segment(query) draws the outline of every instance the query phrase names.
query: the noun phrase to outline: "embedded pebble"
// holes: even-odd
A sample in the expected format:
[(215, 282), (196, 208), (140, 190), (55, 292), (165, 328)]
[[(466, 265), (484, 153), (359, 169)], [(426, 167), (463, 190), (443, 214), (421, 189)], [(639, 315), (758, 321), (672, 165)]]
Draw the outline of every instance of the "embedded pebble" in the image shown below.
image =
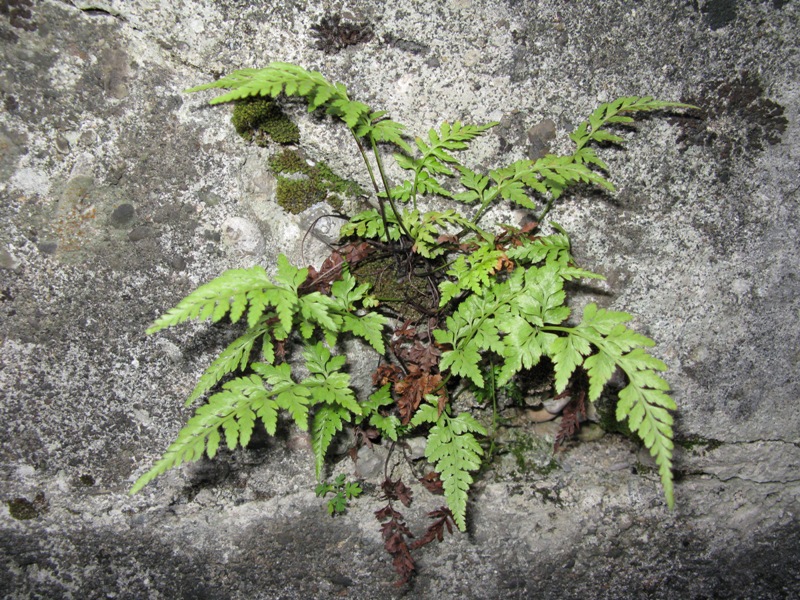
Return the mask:
[(227, 246), (240, 254), (258, 256), (263, 254), (265, 250), (265, 242), (264, 237), (257, 225), (250, 221), (241, 217), (232, 217), (225, 221), (222, 227), (222, 242)]
[(563, 397), (550, 399), (542, 402), (547, 412), (551, 414), (556, 415), (560, 413), (567, 404), (571, 401), (572, 397), (570, 396), (565, 396)]
[(126, 227), (133, 221), (135, 214), (135, 210), (133, 206), (127, 202), (116, 207), (109, 217), (109, 223), (112, 227), (120, 229)]
[(355, 470), (356, 474), (368, 479), (379, 477), (382, 475), (384, 467), (388, 454), (388, 449), (378, 445), (373, 445), (372, 448), (365, 446), (359, 449)]
[(551, 119), (545, 119), (527, 130), (527, 135), (529, 144), (528, 149), (529, 158), (534, 159), (541, 158), (550, 152), (550, 144), (556, 137), (556, 123)]
[(166, 358), (167, 357), (172, 363), (180, 363), (183, 359), (183, 353), (177, 345), (170, 341), (162, 338), (162, 339), (157, 340), (156, 345)]
[(12, 270), (17, 268), (20, 264), (18, 260), (6, 249), (0, 249), (0, 268), (5, 269)]
[(58, 247), (58, 243), (54, 241), (43, 241), (38, 244), (37, 247), (42, 254), (50, 255), (54, 255), (56, 252)]
[(425, 450), (427, 443), (427, 438), (423, 436), (418, 436), (407, 440), (406, 441), (409, 458), (416, 460), (423, 458), (425, 455)]
[(168, 258), (167, 263), (173, 270), (178, 271), (182, 271), (186, 268), (187, 262), (182, 256), (176, 255)]
[(154, 229), (148, 226), (140, 226), (133, 229), (128, 235), (129, 241), (134, 242), (153, 237), (157, 234)]
[(59, 133), (56, 137), (55, 142), (55, 146), (57, 151), (63, 154), (69, 153), (70, 149), (70, 144), (67, 138), (63, 134)]

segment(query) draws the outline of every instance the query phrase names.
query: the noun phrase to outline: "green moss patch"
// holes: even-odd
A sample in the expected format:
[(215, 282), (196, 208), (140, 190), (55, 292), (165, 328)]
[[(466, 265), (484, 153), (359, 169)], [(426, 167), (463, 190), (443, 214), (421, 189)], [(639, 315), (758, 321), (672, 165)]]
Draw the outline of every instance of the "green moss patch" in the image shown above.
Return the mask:
[(552, 442), (544, 438), (523, 432), (517, 432), (512, 442), (508, 442), (507, 451), (514, 457), (519, 473), (524, 474), (534, 473), (544, 476), (560, 468), (557, 462), (553, 457)]
[(277, 177), (277, 201), (280, 206), (292, 214), (299, 214), (316, 203), (325, 201), (336, 210), (341, 210), (344, 198), (354, 198), (365, 193), (355, 182), (346, 180), (338, 176), (324, 163), (311, 164), (297, 151), (286, 149), (270, 157), (269, 166)]
[(28, 520), (36, 518), (47, 509), (47, 503), (43, 493), (39, 492), (32, 502), (21, 497), (6, 501), (11, 517), (18, 520)]
[(278, 144), (290, 144), (299, 142), (300, 138), (299, 128), (283, 113), (278, 104), (270, 100), (261, 98), (256, 98), (237, 102), (232, 117), (232, 122), (237, 132), (244, 139), (255, 143), (260, 146), (267, 146), (270, 139)]

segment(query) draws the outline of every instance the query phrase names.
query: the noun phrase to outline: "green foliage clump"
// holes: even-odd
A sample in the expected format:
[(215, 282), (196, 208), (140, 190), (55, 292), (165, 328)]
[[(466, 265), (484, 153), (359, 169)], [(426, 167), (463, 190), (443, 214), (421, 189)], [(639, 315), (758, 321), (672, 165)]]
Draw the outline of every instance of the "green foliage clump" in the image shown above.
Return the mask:
[[(150, 326), (149, 334), (191, 319), (245, 319), (249, 328), (208, 367), (187, 402), (191, 403), (224, 382), (195, 413), (160, 460), (133, 485), (133, 493), (170, 467), (216, 454), (223, 435), (228, 448), (247, 445), (257, 419), (274, 436), (279, 412), (286, 412), (299, 429), (310, 432), (317, 478), (321, 479), (325, 458), (334, 436), (349, 423), (365, 443), (423, 434), (426, 438), (425, 457), (434, 470), (425, 478), (426, 487), (443, 492), (447, 506), (429, 514), (435, 521), (424, 536), (409, 545), (410, 532), (392, 502), (411, 503), (410, 489), (388, 477), (381, 487), (390, 504), (375, 515), (381, 520), (385, 543), (404, 582), (415, 569), (409, 550), (443, 536), (444, 528), (465, 531), (469, 490), (485, 454), (487, 430), (471, 411), (458, 411), (452, 401), (465, 391), (478, 398), (492, 397), (541, 364), (553, 365), (552, 394), (569, 394), (596, 402), (616, 373), (623, 380), (614, 415), (639, 437), (655, 459), (668, 506), (674, 504), (672, 464), (674, 403), (662, 374), (667, 366), (647, 351), (655, 342), (627, 327), (631, 315), (588, 304), (577, 317), (566, 304), (565, 282), (603, 277), (575, 265), (568, 234), (553, 222), (549, 234), (541, 230), (544, 218), (567, 188), (583, 183), (614, 191), (594, 145), (625, 141), (608, 128), (631, 122), (633, 113), (686, 105), (628, 96), (600, 105), (571, 135), (573, 152), (520, 161), (485, 173), (470, 169), (457, 155), (496, 124), (445, 123), (408, 143), (404, 126), (348, 96), (345, 85), (329, 83), (321, 74), (287, 63), (272, 63), (267, 68), (241, 70), (188, 91), (222, 88), (229, 90), (211, 104), (261, 97), (299, 96), (307, 100), (310, 111), (320, 110), (344, 122), (353, 136), (375, 190), (374, 206), (352, 217), (342, 229), (342, 244), (319, 269), (293, 267), (282, 254), (271, 278), (261, 266), (229, 271), (194, 291)], [(414, 300), (419, 317), (389, 328), (393, 299), (378, 300), (359, 276), (359, 264), (387, 258), (394, 262), (396, 279), (425, 293)], [(357, 399), (337, 344), (344, 336), (359, 338), (382, 358), (373, 378), (376, 390), (366, 398)], [(531, 225), (481, 224), (490, 208), (503, 204), (528, 210)], [(302, 173), (311, 180), (299, 156), (282, 153), (273, 159), (273, 168), (281, 174)], [(405, 180), (392, 186), (384, 169), (385, 147), (394, 148), (396, 164), (408, 174)], [(452, 207), (428, 212), (420, 207), (424, 197), (436, 197)], [(300, 346), (304, 364), (289, 363), (292, 347)], [(329, 490), (347, 499), (347, 491), (338, 484)]]
[(286, 149), (270, 157), (269, 165), (277, 177), (277, 185), (276, 198), (279, 205), (292, 214), (298, 214), (318, 202), (327, 201), (335, 210), (341, 210), (344, 198), (352, 198), (365, 193), (355, 182), (345, 180), (337, 175), (323, 162), (309, 164), (300, 153), (294, 150)]
[(281, 110), (279, 105), (270, 99), (257, 98), (240, 101), (236, 103), (232, 117), (232, 122), (238, 134), (244, 139), (255, 143), (265, 147), (270, 139), (276, 143), (283, 144), (294, 144), (300, 141), (299, 127)]
[(317, 497), (324, 497), (330, 493), (334, 494), (333, 498), (328, 500), (327, 508), (329, 515), (341, 514), (345, 512), (350, 500), (359, 496), (363, 490), (357, 482), (346, 482), (344, 474), (340, 474), (332, 483), (319, 483), (315, 489), (315, 493)]

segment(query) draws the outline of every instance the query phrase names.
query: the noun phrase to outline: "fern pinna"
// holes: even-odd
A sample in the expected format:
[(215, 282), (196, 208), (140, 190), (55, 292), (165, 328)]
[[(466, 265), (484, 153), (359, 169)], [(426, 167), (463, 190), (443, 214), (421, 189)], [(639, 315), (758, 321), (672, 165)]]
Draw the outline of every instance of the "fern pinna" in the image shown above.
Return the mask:
[[(566, 231), (551, 222), (552, 233), (545, 235), (540, 224), (567, 187), (583, 183), (614, 191), (594, 146), (625, 141), (607, 127), (630, 122), (634, 113), (687, 106), (640, 97), (626, 97), (601, 105), (569, 136), (576, 146), (572, 153), (519, 161), (485, 173), (469, 169), (457, 155), (496, 124), (447, 123), (410, 142), (402, 125), (349, 96), (345, 85), (329, 83), (320, 73), (287, 63), (273, 63), (263, 69), (245, 69), (189, 90), (228, 89), (211, 104), (258, 96), (303, 98), (311, 111), (323, 111), (348, 127), (375, 191), (372, 203), (342, 227), (343, 242), (322, 269), (296, 268), (281, 254), (272, 278), (262, 266), (232, 270), (195, 290), (147, 329), (149, 334), (191, 319), (246, 321), (247, 329), (204, 371), (187, 404), (222, 386), (195, 413), (160, 460), (134, 483), (133, 493), (170, 468), (216, 453), (223, 437), (228, 448), (247, 445), (257, 419), (274, 435), (279, 411), (284, 411), (299, 428), (310, 432), (317, 477), (322, 478), (325, 456), (333, 438), (348, 423), (375, 439), (396, 440), (419, 431), (427, 435), (426, 457), (433, 467), (448, 506), (438, 511), (438, 529), (423, 539), (439, 538), (450, 514), (458, 529), (465, 530), (468, 492), (483, 458), (486, 429), (474, 413), (456, 412), (452, 398), (469, 389), (481, 398), (547, 358), (554, 370), (553, 394), (562, 394), (577, 380), (588, 380), (588, 399), (595, 402), (616, 371), (627, 379), (619, 394), (615, 416), (635, 431), (656, 460), (668, 506), (674, 504), (672, 467), (672, 399), (662, 373), (666, 365), (647, 352), (654, 342), (625, 326), (632, 316), (588, 304), (577, 321), (566, 304), (565, 281), (602, 277), (575, 265)], [(384, 359), (374, 377), (376, 392), (360, 401), (350, 385), (345, 356), (335, 352), (342, 335), (359, 338)], [(402, 300), (372, 296), (360, 266), (389, 256), (396, 278), (427, 291), (427, 299), (414, 301), (415, 318), (402, 311)], [(492, 208), (504, 203), (528, 210), (531, 216), (526, 227), (481, 223)], [(408, 178), (393, 185), (385, 172), (386, 148)], [(288, 345), (302, 346), (302, 376), (286, 358)], [(426, 196), (451, 202), (453, 207), (438, 211), (423, 210)], [(404, 577), (414, 568), (409, 553), (403, 552)], [(488, 369), (494, 374), (490, 387), (483, 378)], [(390, 505), (383, 516), (397, 513)]]

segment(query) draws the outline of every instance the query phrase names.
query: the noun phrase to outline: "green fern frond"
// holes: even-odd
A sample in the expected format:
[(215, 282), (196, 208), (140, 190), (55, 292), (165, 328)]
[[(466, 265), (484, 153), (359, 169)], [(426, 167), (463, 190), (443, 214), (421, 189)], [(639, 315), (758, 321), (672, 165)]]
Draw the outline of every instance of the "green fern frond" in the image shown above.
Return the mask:
[(468, 290), (476, 294), (482, 294), (486, 289), (490, 289), (494, 279), (494, 275), (505, 266), (503, 259), (507, 257), (505, 251), (496, 249), (495, 245), (492, 241), (479, 243), (477, 249), (468, 255), (460, 255), (451, 265), (446, 274), (451, 278), (442, 281), (439, 286), (441, 295), (439, 306), (444, 306), (451, 300), (464, 291)]
[[(274, 399), (274, 406), (287, 411), (300, 429), (304, 431), (308, 431), (308, 417), (311, 392), (306, 385), (296, 383), (292, 378), (291, 366), (287, 363), (282, 363), (278, 365), (272, 365), (261, 363), (252, 363), (251, 368), (262, 377), (266, 384), (270, 385), (270, 397)], [(268, 432), (272, 430), (271, 435), (274, 435), (275, 425), (266, 423)]]
[(340, 372), (346, 361), (346, 357), (341, 355), (333, 356), (327, 348), (320, 342), (306, 347), (303, 353), (306, 363), (306, 367), (312, 376), (302, 382), (308, 388), (315, 403), (322, 403), (332, 405), (337, 404), (354, 414), (360, 415), (362, 411), (361, 407), (358, 403), (350, 386), (350, 376), (346, 373)]
[[(382, 216), (378, 210), (374, 209), (368, 209), (354, 216), (346, 223), (341, 227), (340, 234), (343, 238), (350, 237), (357, 237), (367, 239), (386, 239), (387, 233)], [(389, 225), (388, 236), (390, 240), (395, 241), (399, 240), (402, 234), (397, 218), (390, 210), (385, 210), (385, 217), (386, 221)]]
[(546, 262), (566, 266), (572, 262), (571, 247), (569, 238), (565, 233), (559, 232), (551, 235), (537, 237), (531, 240), (523, 239), (519, 245), (509, 248), (507, 252), (508, 258), (526, 265), (535, 265), (542, 262)]
[(443, 211), (428, 211), (421, 215), (415, 210), (403, 213), (403, 219), (407, 229), (415, 241), (412, 249), (425, 258), (434, 258), (447, 253), (447, 247), (442, 244), (439, 238), (446, 234), (461, 230), (475, 229), (472, 223), (467, 219), (458, 214), (455, 210), (450, 209)]
[[(616, 417), (621, 421), (627, 418), (628, 427), (640, 437), (659, 467), (659, 474), (667, 503), (670, 508), (674, 508), (674, 499), (672, 461), (673, 443), (672, 416), (668, 411), (677, 409), (674, 402), (665, 392), (669, 389), (665, 381), (662, 389), (652, 389), (631, 383), (620, 392)], [(623, 370), (629, 375), (629, 371), (624, 365)]]
[(350, 386), (350, 376), (340, 371), (347, 360), (344, 356), (332, 356), (329, 350), (320, 343), (311, 346), (307, 346), (303, 353), (310, 376), (302, 383), (310, 392), (310, 396), (314, 404), (320, 405), (316, 411), (311, 429), (311, 442), (315, 457), (315, 470), (317, 479), (320, 478), (327, 450), (333, 438), (342, 428), (343, 422), (350, 421), (352, 415), (360, 416), (363, 410), (357, 401)]
[(516, 314), (504, 324), (504, 329), (507, 335), (504, 339), (504, 348), (502, 353), (503, 363), (496, 377), (495, 385), (501, 387), (510, 382), (513, 377), (523, 369), (530, 369), (539, 364), (542, 356), (547, 354), (557, 336), (531, 324), (528, 320)]
[(342, 320), (341, 325), (341, 332), (349, 332), (365, 341), (381, 355), (385, 353), (384, 334), (384, 329), (388, 324), (388, 318), (373, 311), (355, 314), (359, 304), (363, 306), (365, 302), (369, 303), (370, 299), (368, 295), (369, 284), (358, 285), (356, 279), (345, 269), (340, 279), (333, 283), (331, 287), (331, 296)]
[(337, 312), (337, 306), (333, 299), (319, 292), (312, 292), (299, 297), (299, 315), (301, 320), (299, 328), (304, 338), (309, 339), (316, 327), (322, 328), (325, 333), (336, 334), (340, 329), (342, 322), (342, 318)]
[(446, 411), (441, 414), (429, 433), (425, 453), (426, 458), (434, 464), (442, 482), (445, 497), (456, 524), (461, 531), (466, 531), (466, 508), (469, 488), (473, 481), (470, 472), (480, 469), (483, 450), (473, 434), (487, 435), (485, 428), (467, 413), (461, 413), (454, 417), (449, 416)]
[(360, 315), (356, 315), (347, 313), (342, 315), (343, 317), (342, 331), (351, 333), (356, 336), (361, 338), (380, 354), (385, 354), (385, 349), (383, 331), (389, 320), (384, 316), (374, 312), (367, 312)]
[(490, 181), (489, 177), (480, 174), (462, 165), (455, 165), (455, 167), (461, 174), (460, 182), (468, 191), (454, 195), (453, 199), (466, 204), (472, 203), (484, 197), (484, 193), (487, 188)]
[(350, 99), (345, 86), (340, 83), (331, 83), (318, 71), (310, 71), (297, 65), (280, 62), (273, 62), (263, 69), (246, 69), (238, 70), (216, 81), (192, 87), (186, 92), (195, 92), (210, 89), (226, 89), (230, 91), (211, 100), (211, 105), (240, 100), (254, 96), (264, 96), (275, 98), (281, 95), (302, 97), (307, 100), (309, 112), (323, 108), (326, 113), (342, 120), (357, 137), (367, 137), (376, 142), (390, 142), (410, 153), (411, 148), (402, 137), (404, 126), (384, 117), (385, 113), (372, 111), (368, 105)]
[(391, 385), (386, 384), (370, 395), (367, 401), (361, 404), (362, 414), (355, 417), (356, 423), (361, 424), (365, 419), (369, 418), (369, 424), (378, 429), (382, 436), (386, 437), (396, 442), (399, 434), (398, 430), (401, 425), (400, 419), (395, 415), (391, 414), (387, 416), (381, 414), (380, 409), (388, 409), (395, 403), (390, 391)]
[[(376, 121), (373, 113), (371, 129), (367, 132), (375, 141), (389, 143), (396, 145), (408, 153), (414, 152), (411, 147), (405, 140), (403, 136), (403, 132), (405, 128), (403, 125), (387, 119)], [(355, 134), (359, 135), (360, 131)]]
[[(249, 326), (254, 328), (268, 306), (274, 307), (285, 332), (291, 330), (293, 315), (298, 303), (296, 281), (302, 282), (307, 275), (307, 269), (297, 270), (290, 285), (274, 285), (262, 267), (257, 265), (247, 269), (235, 269), (227, 271), (210, 282), (201, 286), (160, 317), (146, 331), (150, 334), (191, 319), (219, 321), (228, 313), (232, 322), (237, 322), (246, 311)], [(282, 263), (289, 264), (284, 255), (279, 255), (279, 268)]]
[(343, 423), (350, 420), (350, 413), (342, 407), (337, 405), (323, 405), (315, 413), (311, 430), (311, 443), (315, 458), (315, 470), (316, 478), (320, 480), (327, 450), (336, 433), (342, 430)]
[(452, 124), (444, 122), (438, 132), (434, 129), (429, 129), (427, 142), (418, 137), (415, 142), (421, 156), (417, 158), (400, 155), (394, 156), (399, 167), (415, 172), (408, 188), (404, 187), (401, 196), (404, 200), (412, 199), (416, 202), (416, 194), (431, 194), (447, 197), (452, 195), (438, 182), (437, 175), (450, 177), (454, 175), (450, 165), (461, 167), (458, 159), (453, 156), (452, 152), (465, 150), (471, 141), (499, 123), (494, 122), (483, 125), (464, 125), (458, 121)]
[(200, 397), (212, 388), (227, 375), (237, 370), (243, 371), (250, 362), (250, 355), (253, 347), (258, 338), (263, 336), (262, 351), (262, 357), (269, 363), (274, 362), (274, 352), (270, 334), (272, 328), (264, 321), (254, 328), (248, 330), (241, 336), (228, 345), (203, 373), (194, 389), (184, 405), (189, 406), (193, 401)]
[(223, 391), (211, 396), (207, 404), (198, 408), (159, 461), (136, 481), (129, 493), (134, 494), (157, 476), (183, 463), (198, 461), (207, 450), (209, 458), (216, 454), (220, 441), (220, 427), (225, 431), (227, 445), (232, 450), (239, 442), (243, 445), (248, 442), (252, 431), (254, 419), (254, 401), (265, 402), (269, 395), (263, 386), (262, 380), (256, 375), (234, 379), (223, 385)]
[(547, 351), (554, 365), (555, 377), (555, 390), (556, 394), (562, 393), (566, 388), (572, 375), (576, 368), (584, 363), (584, 357), (588, 355), (591, 351), (590, 344), (584, 338), (574, 335), (568, 335), (563, 337), (557, 337), (551, 344)]
[(557, 198), (565, 188), (572, 184), (581, 182), (594, 184), (613, 192), (615, 188), (612, 183), (591, 169), (581, 162), (576, 161), (574, 155), (560, 156), (548, 155), (539, 159), (531, 165), (530, 170), (531, 175), (541, 177), (541, 182), (553, 196)]
[(597, 399), (616, 369), (621, 368), (629, 382), (619, 395), (616, 416), (619, 421), (626, 421), (631, 431), (637, 433), (658, 464), (662, 484), (667, 502), (670, 507), (674, 506), (672, 463), (673, 438), (671, 410), (677, 409), (674, 402), (667, 394), (670, 385), (657, 373), (666, 370), (666, 364), (647, 353), (645, 348), (655, 345), (652, 340), (627, 328), (624, 324), (632, 318), (628, 313), (599, 309), (593, 302), (585, 308), (582, 322), (574, 328), (549, 327), (568, 334), (557, 339), (562, 344), (561, 339), (583, 340), (583, 344), (576, 344), (579, 353), (585, 355), (589, 342), (598, 350), (586, 358), (583, 364), (589, 378), (589, 399), (593, 401)]
[(337, 86), (327, 81), (319, 72), (309, 71), (297, 65), (279, 62), (273, 62), (263, 69), (244, 69), (236, 71), (215, 81), (190, 88), (186, 92), (190, 93), (210, 89), (226, 89), (230, 91), (213, 99), (210, 104), (218, 104), (255, 96), (263, 96), (276, 97), (283, 93), (288, 96), (302, 96), (308, 98), (311, 110), (336, 101), (348, 99), (345, 86)]
[(698, 108), (694, 106), (678, 102), (672, 102), (658, 101), (649, 96), (641, 97), (633, 96), (629, 97), (622, 97), (610, 102), (601, 104), (590, 116), (588, 120), (581, 123), (569, 137), (576, 143), (578, 152), (590, 142), (604, 142), (623, 143), (623, 139), (601, 129), (608, 124), (633, 122), (632, 118), (622, 113), (630, 113), (661, 110), (667, 108)]

